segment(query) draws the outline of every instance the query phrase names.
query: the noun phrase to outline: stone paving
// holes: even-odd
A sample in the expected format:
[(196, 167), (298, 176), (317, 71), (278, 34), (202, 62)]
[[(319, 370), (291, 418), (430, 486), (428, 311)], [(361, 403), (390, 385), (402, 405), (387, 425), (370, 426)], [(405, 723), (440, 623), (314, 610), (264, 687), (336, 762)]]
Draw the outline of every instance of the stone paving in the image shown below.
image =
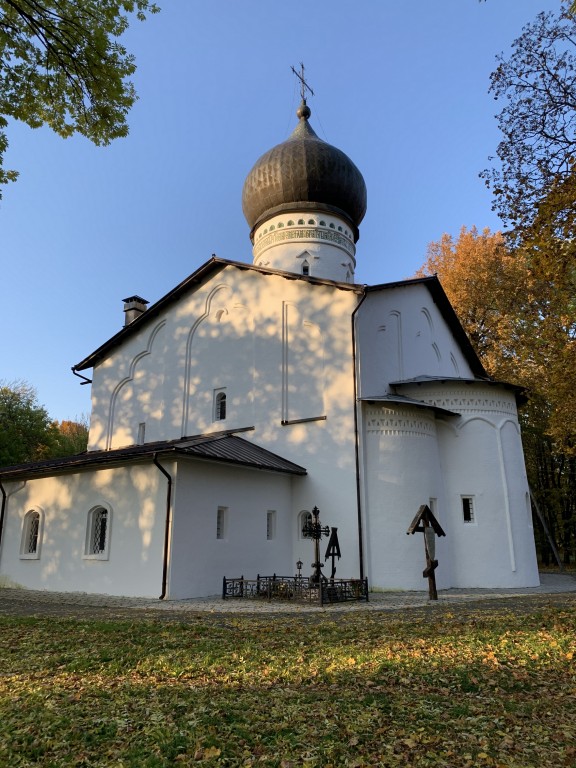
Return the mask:
[(570, 574), (542, 573), (540, 586), (529, 588), (501, 589), (451, 589), (438, 591), (438, 602), (429, 600), (427, 591), (401, 592), (394, 591), (370, 593), (370, 601), (339, 604), (323, 606), (279, 600), (230, 599), (222, 600), (220, 596), (183, 600), (154, 600), (146, 598), (120, 597), (73, 592), (52, 592), (0, 587), (0, 614), (54, 614), (95, 613), (129, 615), (143, 612), (150, 617), (166, 617), (167, 612), (180, 616), (193, 613), (206, 612), (212, 614), (249, 613), (282, 613), (313, 614), (346, 611), (393, 611), (426, 607), (430, 608), (475, 602), (562, 594), (571, 600), (576, 600), (576, 576)]

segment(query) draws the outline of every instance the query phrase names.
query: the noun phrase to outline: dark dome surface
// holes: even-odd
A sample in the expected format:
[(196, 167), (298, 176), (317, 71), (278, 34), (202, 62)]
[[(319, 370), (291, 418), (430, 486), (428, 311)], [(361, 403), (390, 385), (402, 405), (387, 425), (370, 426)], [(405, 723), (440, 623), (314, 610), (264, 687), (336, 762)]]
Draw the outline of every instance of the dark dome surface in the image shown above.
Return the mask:
[(356, 231), (366, 212), (367, 196), (365, 182), (359, 170), (345, 153), (320, 139), (308, 123), (309, 109), (304, 103), (298, 110), (299, 122), (289, 139), (273, 148), (260, 157), (248, 175), (244, 184), (242, 199), (243, 211), (251, 230), (262, 221), (284, 211), (303, 210), (312, 208), (330, 211), (346, 217)]

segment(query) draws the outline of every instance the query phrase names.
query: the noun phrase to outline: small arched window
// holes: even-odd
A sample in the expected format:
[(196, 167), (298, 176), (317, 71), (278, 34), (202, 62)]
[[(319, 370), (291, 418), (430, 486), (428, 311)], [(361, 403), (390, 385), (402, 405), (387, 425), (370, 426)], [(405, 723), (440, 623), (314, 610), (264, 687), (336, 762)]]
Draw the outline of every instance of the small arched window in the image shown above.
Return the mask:
[(310, 267), (308, 262), (304, 261), (302, 264), (302, 275), (307, 276), (311, 275), (310, 274)]
[(110, 510), (102, 506), (96, 506), (88, 513), (86, 537), (85, 557), (96, 559), (108, 559), (110, 540), (111, 515)]
[(215, 399), (215, 420), (219, 421), (226, 419), (226, 404), (227, 400), (225, 392), (218, 392)]
[(21, 552), (21, 558), (26, 559), (39, 559), (40, 555), (40, 550), (42, 531), (42, 516), (38, 510), (32, 509), (27, 512), (24, 518), (22, 531)]

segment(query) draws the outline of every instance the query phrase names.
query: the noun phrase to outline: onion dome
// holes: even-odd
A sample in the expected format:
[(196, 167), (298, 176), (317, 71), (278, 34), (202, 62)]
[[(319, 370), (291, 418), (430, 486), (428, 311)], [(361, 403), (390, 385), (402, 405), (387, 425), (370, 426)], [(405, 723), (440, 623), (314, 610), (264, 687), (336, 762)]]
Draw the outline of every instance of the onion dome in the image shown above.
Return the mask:
[(367, 202), (366, 186), (360, 171), (344, 152), (320, 139), (309, 124), (310, 109), (304, 100), (297, 111), (299, 122), (290, 137), (261, 156), (248, 175), (244, 184), (242, 199), (243, 211), (253, 234), (256, 227), (274, 215), (287, 211), (322, 210), (334, 213), (349, 222), (354, 234), (354, 240), (358, 240), (358, 226), (365, 215)]

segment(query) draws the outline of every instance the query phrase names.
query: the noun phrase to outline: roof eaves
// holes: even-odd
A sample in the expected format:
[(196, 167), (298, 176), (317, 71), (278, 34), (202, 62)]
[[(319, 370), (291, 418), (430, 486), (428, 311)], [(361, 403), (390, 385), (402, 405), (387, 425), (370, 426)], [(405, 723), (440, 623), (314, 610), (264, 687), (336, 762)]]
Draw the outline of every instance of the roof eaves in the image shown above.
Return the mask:
[[(212, 461), (224, 462), (277, 472), (303, 475), (307, 473), (305, 468), (279, 456), (230, 432), (211, 435), (202, 435), (170, 441), (161, 441), (138, 446), (133, 446), (105, 451), (93, 451), (61, 458), (0, 468), (0, 480), (7, 481), (30, 477), (48, 476), (104, 466), (118, 466), (131, 462), (151, 460), (157, 456), (167, 456), (175, 454)], [(238, 446), (235, 450), (210, 451), (206, 446), (227, 440), (231, 442), (235, 441)], [(260, 456), (260, 461), (255, 457)]]
[(370, 403), (383, 403), (406, 405), (418, 408), (425, 408), (434, 412), (438, 415), (447, 416), (461, 416), (458, 412), (453, 411), (422, 401), (400, 395), (379, 395), (375, 396), (362, 396), (359, 401)]
[(214, 256), (193, 273), (152, 305), (132, 322), (123, 328), (80, 362), (71, 367), (73, 372), (83, 371), (91, 368), (99, 362), (113, 349), (121, 344), (135, 332), (156, 317), (183, 294), (191, 289), (199, 286), (209, 277), (230, 266), (246, 271), (254, 271), (262, 274), (277, 275), (292, 280), (298, 280), (312, 284), (332, 286), (342, 290), (351, 290), (357, 292), (363, 292), (365, 286), (349, 283), (345, 283), (278, 270), (265, 268), (238, 261), (228, 260)]
[(128, 325), (123, 328), (88, 356), (72, 367), (72, 372), (85, 370), (91, 368), (107, 355), (113, 348), (117, 347), (136, 331), (143, 327), (174, 301), (183, 293), (191, 288), (202, 284), (207, 277), (222, 271), (229, 262), (214, 256), (189, 276), (155, 303)]

